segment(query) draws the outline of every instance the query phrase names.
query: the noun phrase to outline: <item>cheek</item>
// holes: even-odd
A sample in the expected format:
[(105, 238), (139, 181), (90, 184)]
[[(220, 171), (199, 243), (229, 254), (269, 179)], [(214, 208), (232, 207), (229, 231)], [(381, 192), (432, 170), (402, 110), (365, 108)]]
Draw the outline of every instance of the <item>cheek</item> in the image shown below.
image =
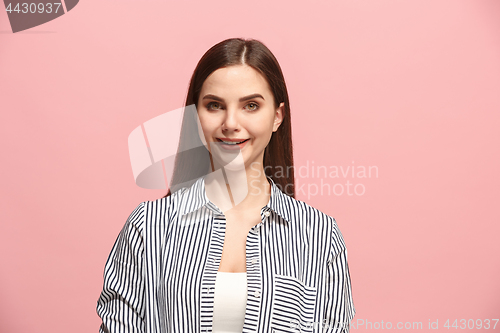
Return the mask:
[(199, 119), (198, 128), (198, 135), (201, 140), (206, 147), (207, 145), (207, 141), (211, 141), (210, 139), (212, 131), (210, 121), (209, 123), (208, 119), (201, 114), (198, 114), (198, 121)]
[(263, 125), (259, 126), (253, 126), (253, 129), (252, 134), (255, 138), (255, 140), (263, 143), (267, 143), (270, 139), (273, 132), (272, 133), (273, 128), (272, 124), (260, 123)]
[(200, 124), (202, 129), (205, 134), (206, 135), (210, 135), (210, 134), (213, 130), (213, 121), (210, 120), (212, 119), (202, 116), (204, 115), (200, 115), (199, 120), (200, 120)]

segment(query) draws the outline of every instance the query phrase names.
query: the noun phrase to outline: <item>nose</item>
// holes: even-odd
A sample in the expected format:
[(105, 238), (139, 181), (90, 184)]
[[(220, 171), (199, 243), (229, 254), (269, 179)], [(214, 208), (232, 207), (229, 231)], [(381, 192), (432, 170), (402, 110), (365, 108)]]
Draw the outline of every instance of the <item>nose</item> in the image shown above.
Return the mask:
[(225, 115), (223, 119), (222, 127), (222, 131), (239, 131), (240, 127), (237, 110), (233, 108), (227, 108)]

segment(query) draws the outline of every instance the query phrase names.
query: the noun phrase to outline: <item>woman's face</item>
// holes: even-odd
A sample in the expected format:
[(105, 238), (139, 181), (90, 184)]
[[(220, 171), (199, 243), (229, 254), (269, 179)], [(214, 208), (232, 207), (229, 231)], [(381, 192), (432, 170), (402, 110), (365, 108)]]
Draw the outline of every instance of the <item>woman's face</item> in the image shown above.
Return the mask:
[[(262, 163), (264, 151), (270, 140), (272, 133), (277, 131), (283, 119), (284, 102), (276, 109), (274, 105), (274, 98), (266, 79), (257, 71), (248, 65), (236, 65), (215, 70), (203, 83), (198, 102), (197, 110), (205, 141), (211, 154), (220, 164), (225, 165), (241, 150), (245, 167), (249, 167), (255, 162)], [(231, 141), (236, 142), (246, 141), (240, 144), (230, 145), (223, 142)]]

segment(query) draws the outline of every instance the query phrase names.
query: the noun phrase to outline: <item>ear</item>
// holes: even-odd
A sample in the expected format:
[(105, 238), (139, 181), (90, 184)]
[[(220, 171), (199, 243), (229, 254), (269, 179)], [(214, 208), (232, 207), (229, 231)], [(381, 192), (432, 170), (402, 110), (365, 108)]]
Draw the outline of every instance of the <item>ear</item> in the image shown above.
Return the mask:
[(284, 102), (281, 102), (279, 106), (275, 111), (275, 115), (273, 127), (273, 132), (276, 132), (283, 121), (284, 113)]

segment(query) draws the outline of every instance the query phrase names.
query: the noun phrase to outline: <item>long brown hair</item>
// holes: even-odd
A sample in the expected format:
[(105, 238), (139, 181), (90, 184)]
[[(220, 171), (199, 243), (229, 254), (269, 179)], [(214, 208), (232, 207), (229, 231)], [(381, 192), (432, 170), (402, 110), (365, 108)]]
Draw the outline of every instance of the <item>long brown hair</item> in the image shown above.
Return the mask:
[[(284, 77), (278, 62), (270, 50), (260, 41), (253, 39), (232, 38), (223, 41), (210, 48), (199, 61), (192, 75), (187, 95), (185, 106), (193, 105), (198, 106), (198, 101), (202, 86), (208, 76), (219, 68), (244, 64), (249, 66), (260, 72), (267, 81), (274, 96), (275, 108), (279, 107), (280, 103), (284, 102), (283, 120), (277, 131), (272, 134), (269, 144), (265, 149), (263, 163), (265, 174), (270, 177), (281, 190), (288, 195), (295, 198), (295, 192), (291, 122), (289, 99)], [(173, 174), (171, 184), (184, 184), (205, 175), (210, 165), (209, 152), (201, 142), (193, 144), (193, 131), (199, 130), (193, 125), (197, 122), (185, 112), (182, 124), (178, 152), (175, 158)], [(175, 188), (171, 187), (165, 197), (170, 196)], [(193, 149), (188, 148), (194, 146), (199, 148)]]

